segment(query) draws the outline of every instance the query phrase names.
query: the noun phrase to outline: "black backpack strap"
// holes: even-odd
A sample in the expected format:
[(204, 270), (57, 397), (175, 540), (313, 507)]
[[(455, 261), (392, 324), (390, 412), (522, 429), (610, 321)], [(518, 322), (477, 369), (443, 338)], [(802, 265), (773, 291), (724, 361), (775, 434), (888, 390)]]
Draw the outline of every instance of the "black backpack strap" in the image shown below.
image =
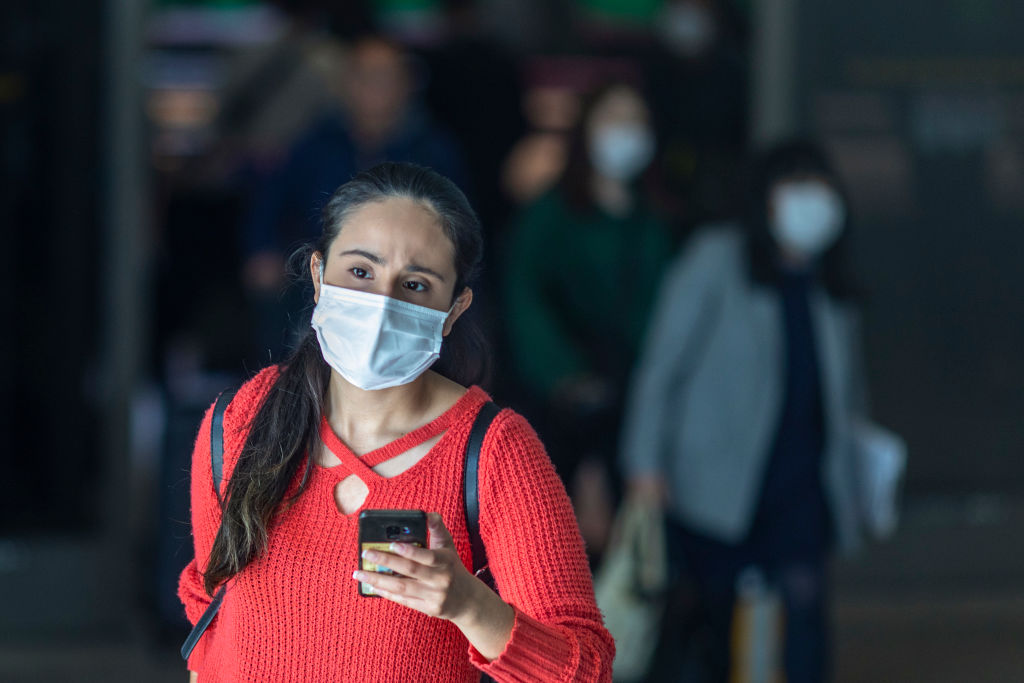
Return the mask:
[(225, 390), (217, 397), (214, 407), (210, 430), (210, 446), (212, 477), (213, 485), (219, 504), (223, 509), (224, 503), (220, 490), (223, 477), (223, 420), (225, 411), (235, 394), (236, 390)]
[[(226, 390), (217, 397), (213, 411), (210, 430), (210, 447), (213, 487), (220, 505), (223, 510), (224, 503), (220, 490), (223, 474), (223, 452), (224, 448), (223, 433), (223, 424), (224, 412), (236, 393), (236, 390)], [(219, 610), (227, 587), (226, 582), (216, 592), (211, 602), (190, 633), (180, 651), (183, 659), (187, 661), (192, 651)]]
[(487, 566), (486, 550), (479, 530), (479, 458), (484, 439), (491, 424), (501, 409), (494, 403), (489, 401), (483, 405), (474, 422), (466, 445), (463, 489), (468, 533), (470, 538), (474, 573), (478, 573)]
[(219, 610), (228, 584), (223, 584), (216, 592), (213, 599), (192, 630), (183, 645), (180, 651), (183, 659), (187, 662), (190, 655), (195, 646), (206, 630)]
[[(497, 591), (493, 578), (487, 570), (488, 563), (484, 544), (479, 529), (479, 459), (484, 439), (491, 424), (501, 409), (493, 402), (488, 401), (482, 407), (474, 421), (466, 447), (463, 489), (468, 533), (471, 543), (473, 572), (493, 590)], [(493, 679), (485, 674), (481, 674), (479, 683), (493, 683)]]

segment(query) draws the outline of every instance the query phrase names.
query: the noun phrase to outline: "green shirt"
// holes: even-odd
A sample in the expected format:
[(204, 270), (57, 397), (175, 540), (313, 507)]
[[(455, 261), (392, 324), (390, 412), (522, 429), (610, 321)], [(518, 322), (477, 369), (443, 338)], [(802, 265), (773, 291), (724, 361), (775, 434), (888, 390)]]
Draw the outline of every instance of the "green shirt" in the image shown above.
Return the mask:
[(573, 211), (556, 191), (550, 192), (524, 211), (517, 222), (505, 257), (504, 292), (512, 354), (522, 383), (546, 398), (561, 380), (586, 372), (615, 380), (624, 380), (637, 355), (660, 278), (671, 256), (671, 243), (666, 225), (640, 203), (629, 215), (617, 218), (596, 208), (584, 213)]

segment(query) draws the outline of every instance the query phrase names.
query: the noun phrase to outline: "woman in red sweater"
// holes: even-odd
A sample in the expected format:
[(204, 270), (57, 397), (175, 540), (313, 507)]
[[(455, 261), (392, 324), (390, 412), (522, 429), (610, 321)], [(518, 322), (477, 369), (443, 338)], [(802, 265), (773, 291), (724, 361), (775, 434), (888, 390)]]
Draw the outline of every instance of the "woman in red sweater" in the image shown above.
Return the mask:
[[(464, 451), (473, 420), (489, 397), (474, 383), (472, 356), (465, 351), (466, 322), (457, 322), (473, 300), (468, 283), (481, 257), (480, 225), (462, 193), (450, 181), (427, 169), (406, 164), (385, 164), (360, 174), (337, 190), (324, 209), (323, 234), (308, 254), (315, 304), (311, 327), (286, 363), (263, 370), (241, 388), (224, 412), (223, 511), (213, 487), (209, 441), (212, 407), (204, 419), (194, 451), (191, 490), (195, 559), (182, 572), (179, 593), (191, 622), (198, 621), (219, 585), (228, 584), (221, 609), (187, 660), (192, 679), (207, 683), (222, 681), (476, 681), (482, 672), (499, 681), (610, 681), (614, 644), (595, 604), (589, 568), (570, 503), (537, 435), (520, 415), (505, 409), (498, 414), (484, 439), (479, 460), (480, 532), (499, 594), (473, 575), (462, 489)], [(380, 508), (428, 510), (428, 548), (397, 544), (366, 559), (402, 575), (357, 572), (357, 513)], [(384, 600), (359, 597), (358, 582), (369, 583)]]

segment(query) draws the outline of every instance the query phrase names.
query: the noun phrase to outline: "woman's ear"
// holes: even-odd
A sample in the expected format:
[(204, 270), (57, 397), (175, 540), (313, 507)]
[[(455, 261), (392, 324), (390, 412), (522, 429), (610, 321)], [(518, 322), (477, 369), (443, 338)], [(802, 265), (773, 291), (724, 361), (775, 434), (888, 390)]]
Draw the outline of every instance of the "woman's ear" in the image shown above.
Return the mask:
[(314, 303), (318, 303), (320, 287), (320, 280), (324, 265), (322, 259), (322, 255), (319, 251), (314, 251), (310, 260), (310, 271), (314, 289)]
[(455, 322), (471, 305), (473, 298), (473, 292), (469, 287), (465, 287), (462, 293), (456, 299), (451, 311), (446, 320), (443, 327), (443, 336), (449, 335)]

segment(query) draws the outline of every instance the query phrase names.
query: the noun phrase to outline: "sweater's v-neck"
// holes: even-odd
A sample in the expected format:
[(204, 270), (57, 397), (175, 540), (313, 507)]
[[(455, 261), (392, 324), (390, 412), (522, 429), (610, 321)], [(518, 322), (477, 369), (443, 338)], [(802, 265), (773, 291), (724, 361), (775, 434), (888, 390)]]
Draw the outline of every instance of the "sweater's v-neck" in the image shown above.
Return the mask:
[[(473, 393), (470, 388), (455, 403), (433, 420), (386, 444), (360, 456), (351, 450), (332, 429), (325, 414), (322, 419), (320, 427), (320, 436), (326, 447), (340, 459), (340, 464), (332, 466), (320, 466), (322, 470), (333, 471), (340, 468), (358, 476), (366, 482), (388, 480), (375, 472), (372, 468), (397, 456), (441, 434), (447, 430), (454, 418), (462, 409)], [(416, 466), (429, 456), (429, 452), (418, 461), (395, 477), (401, 476)]]

